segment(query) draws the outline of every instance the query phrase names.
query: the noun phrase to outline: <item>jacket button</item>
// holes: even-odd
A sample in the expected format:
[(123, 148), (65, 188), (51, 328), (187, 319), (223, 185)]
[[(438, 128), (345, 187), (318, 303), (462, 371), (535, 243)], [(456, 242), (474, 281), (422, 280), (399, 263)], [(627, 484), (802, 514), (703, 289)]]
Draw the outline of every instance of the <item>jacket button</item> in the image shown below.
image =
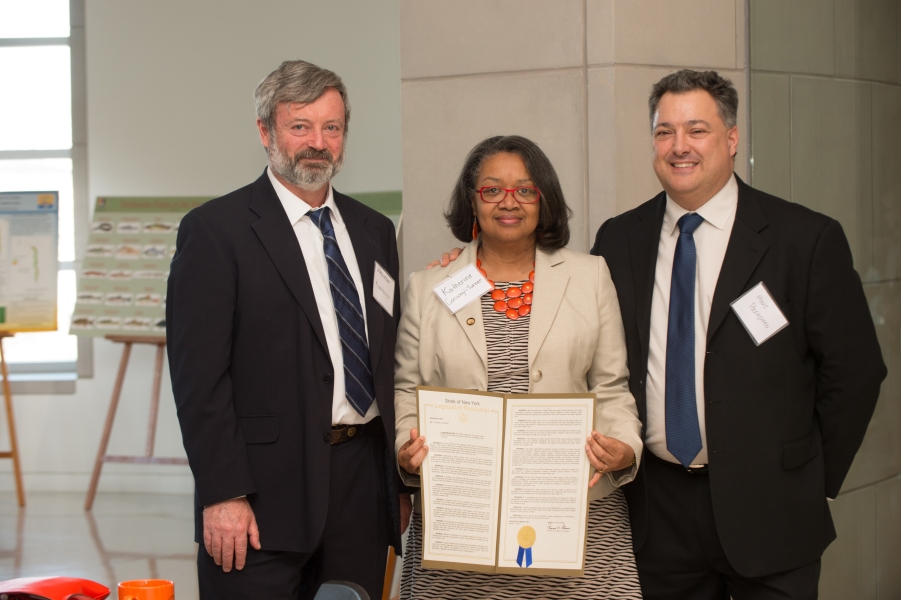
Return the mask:
[(332, 374), (326, 374), (323, 378), (324, 383), (329, 384), (333, 383), (334, 379)]
[(328, 433), (327, 432), (324, 436), (324, 440), (326, 443), (330, 443), (331, 439), (331, 435)]
[(475, 324), (475, 319), (473, 318), (469, 318), (468, 320), (467, 318), (466, 324), (470, 326)]
[(531, 375), (531, 379), (536, 382), (540, 381), (542, 378), (542, 372), (539, 370), (534, 370)]

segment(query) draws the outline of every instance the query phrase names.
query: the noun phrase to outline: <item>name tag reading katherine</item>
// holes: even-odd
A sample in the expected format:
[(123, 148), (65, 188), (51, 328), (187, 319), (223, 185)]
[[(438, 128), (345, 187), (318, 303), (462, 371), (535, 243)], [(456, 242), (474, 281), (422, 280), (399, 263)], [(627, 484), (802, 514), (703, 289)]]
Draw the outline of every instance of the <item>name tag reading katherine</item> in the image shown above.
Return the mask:
[(787, 326), (789, 322), (762, 281), (761, 282), (730, 304), (732, 308), (755, 343), (757, 347)]
[(472, 302), (477, 300), (484, 294), (492, 289), (491, 285), (488, 281), (478, 270), (475, 265), (471, 264), (446, 279), (434, 288), (434, 292), (450, 311), (454, 314)]

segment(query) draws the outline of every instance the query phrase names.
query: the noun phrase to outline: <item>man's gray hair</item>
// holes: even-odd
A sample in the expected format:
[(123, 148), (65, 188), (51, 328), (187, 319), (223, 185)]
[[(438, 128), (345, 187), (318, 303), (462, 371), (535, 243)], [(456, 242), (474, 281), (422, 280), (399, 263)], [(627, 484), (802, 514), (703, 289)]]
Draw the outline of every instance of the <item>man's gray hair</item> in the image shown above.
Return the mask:
[(326, 92), (328, 88), (334, 88), (341, 96), (345, 109), (345, 119), (344, 130), (346, 135), (350, 117), (350, 107), (347, 90), (340, 77), (333, 72), (302, 60), (284, 61), (278, 68), (261, 81), (254, 93), (254, 100), (257, 116), (271, 132), (274, 131), (276, 108), (278, 104), (288, 102), (306, 104), (314, 102)]
[(655, 114), (660, 100), (666, 93), (680, 94), (696, 90), (704, 90), (712, 96), (716, 103), (720, 117), (728, 128), (734, 127), (737, 122), (738, 96), (737, 91), (730, 80), (722, 77), (715, 71), (697, 71), (684, 69), (664, 77), (653, 86), (648, 102), (651, 126), (653, 130)]

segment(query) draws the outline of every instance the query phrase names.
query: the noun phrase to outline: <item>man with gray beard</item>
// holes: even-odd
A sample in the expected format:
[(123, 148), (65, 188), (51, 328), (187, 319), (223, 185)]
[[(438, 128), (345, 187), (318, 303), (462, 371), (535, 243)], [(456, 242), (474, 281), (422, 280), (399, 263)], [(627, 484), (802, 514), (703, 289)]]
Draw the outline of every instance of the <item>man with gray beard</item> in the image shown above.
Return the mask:
[(312, 598), (324, 580), (347, 580), (361, 585), (373, 598), (380, 597), (389, 543), (400, 554), (400, 534), (409, 517), (409, 497), (401, 504), (393, 445), (385, 442), (394, 436), (393, 355), (400, 304), (395, 282), (399, 276), (394, 227), (389, 219), (333, 189), (330, 183), (343, 164), (350, 111), (345, 84), (332, 72), (303, 61), (287, 61), (260, 83), (254, 95), (259, 133), (270, 165), (256, 182), (191, 211), (181, 223), (168, 285), (167, 336), (173, 389), (186, 450), (195, 481), (195, 540), (199, 543), (198, 572), (201, 598)]

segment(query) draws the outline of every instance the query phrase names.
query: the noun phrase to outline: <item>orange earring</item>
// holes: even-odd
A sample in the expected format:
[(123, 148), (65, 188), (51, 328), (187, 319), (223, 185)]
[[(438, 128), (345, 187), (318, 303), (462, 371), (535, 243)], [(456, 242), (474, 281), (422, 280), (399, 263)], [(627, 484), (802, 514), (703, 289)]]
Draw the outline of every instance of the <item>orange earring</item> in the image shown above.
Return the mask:
[(478, 224), (476, 219), (474, 218), (472, 230), (472, 237), (473, 241), (478, 239), (479, 229)]

